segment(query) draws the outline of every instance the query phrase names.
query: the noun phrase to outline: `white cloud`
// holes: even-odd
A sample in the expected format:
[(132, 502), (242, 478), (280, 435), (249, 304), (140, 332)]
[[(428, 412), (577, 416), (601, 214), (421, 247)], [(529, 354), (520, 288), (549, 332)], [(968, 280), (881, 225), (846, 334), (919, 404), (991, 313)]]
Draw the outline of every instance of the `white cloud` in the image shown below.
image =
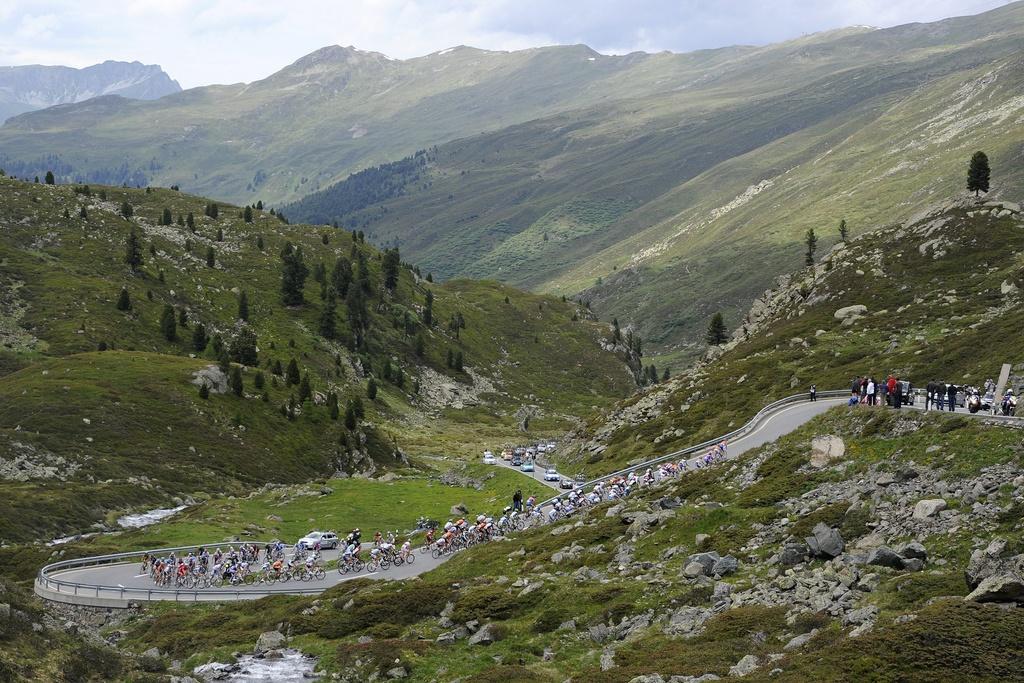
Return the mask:
[(83, 66), (110, 58), (158, 63), (186, 87), (216, 82), (250, 81), (263, 77), (315, 49), (330, 44), (352, 45), (402, 58), (421, 55), (462, 43), (490, 49), (514, 49), (554, 43), (585, 43), (605, 52), (672, 50), (680, 51), (734, 44), (764, 44), (820, 30), (856, 24), (885, 26), (979, 12), (1004, 4), (1006, 0), (829, 0), (812, 3), (802, 0), (570, 0), (305, 0), (290, 3), (255, 0), (97, 0), (87, 3), (67, 0), (3, 0), (0, 4), (0, 64), (53, 63)]

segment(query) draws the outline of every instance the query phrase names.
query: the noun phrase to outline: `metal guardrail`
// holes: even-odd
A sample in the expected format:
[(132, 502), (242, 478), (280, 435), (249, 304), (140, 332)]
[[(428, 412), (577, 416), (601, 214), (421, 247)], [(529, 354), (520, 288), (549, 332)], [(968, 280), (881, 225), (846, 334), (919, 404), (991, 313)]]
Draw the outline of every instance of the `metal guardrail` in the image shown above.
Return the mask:
[[(213, 601), (218, 596), (239, 598), (243, 595), (249, 598), (286, 594), (291, 595), (320, 594), (324, 588), (272, 590), (236, 590), (213, 589), (187, 590), (160, 588), (140, 588), (64, 581), (50, 576), (53, 572), (85, 567), (121, 563), (156, 552), (164, 553), (195, 550), (197, 543), (189, 546), (143, 551), (135, 551), (59, 561), (42, 567), (37, 574), (37, 583), (44, 588), (61, 594), (102, 598), (101, 592), (117, 593), (117, 599), (130, 600), (133, 596), (150, 601), (155, 596), (174, 596), (174, 601), (181, 601), (182, 596), (192, 602), (207, 600)], [(579, 485), (590, 486), (671, 460), (702, 451), (721, 442), (741, 438), (753, 432), (764, 420), (783, 407), (809, 401), (807, 392), (778, 400), (762, 408), (752, 419), (736, 430), (703, 442), (602, 476)], [(850, 394), (846, 390), (818, 392), (818, 399), (842, 398)], [(235, 547), (252, 544), (265, 545), (262, 541), (241, 541), (237, 542), (216, 542), (205, 545)], [(568, 494), (560, 493), (538, 504), (541, 509)]]
[[(42, 567), (37, 573), (36, 582), (45, 589), (66, 595), (100, 598), (113, 597), (127, 601), (134, 597), (150, 601), (155, 596), (174, 596), (175, 601), (197, 602), (217, 599), (208, 596), (231, 596), (237, 599), (242, 595), (249, 597), (261, 597), (284, 594), (290, 595), (317, 594), (322, 592), (323, 588), (274, 590), (206, 589), (191, 590), (167, 588), (139, 588), (116, 585), (92, 584), (60, 580), (49, 575), (53, 572), (109, 564), (121, 564), (133, 559), (139, 559), (146, 554), (194, 551), (199, 546), (235, 548), (254, 544), (262, 546), (267, 542), (256, 541), (218, 542), (154, 550), (134, 551), (62, 560)], [(118, 595), (111, 596), (112, 591)]]
[[(619, 477), (627, 476), (631, 473), (681, 457), (699, 452), (714, 446), (721, 442), (741, 438), (751, 433), (768, 417), (782, 407), (794, 404), (809, 402), (808, 393), (795, 394), (778, 400), (764, 407), (749, 421), (734, 431), (644, 462), (633, 465), (628, 467), (579, 484), (577, 488), (588, 487)], [(830, 390), (816, 393), (818, 399), (842, 398), (850, 395), (849, 390)], [(540, 502), (537, 506), (542, 508), (567, 495), (567, 491)]]

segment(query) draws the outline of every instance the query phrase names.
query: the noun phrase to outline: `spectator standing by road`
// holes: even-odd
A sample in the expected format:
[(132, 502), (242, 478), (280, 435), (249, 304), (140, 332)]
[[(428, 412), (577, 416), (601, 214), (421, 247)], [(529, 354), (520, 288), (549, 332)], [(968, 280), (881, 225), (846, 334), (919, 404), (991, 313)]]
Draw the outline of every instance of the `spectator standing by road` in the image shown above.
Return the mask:
[(816, 397), (817, 391), (816, 384), (812, 384), (810, 387), (810, 401), (814, 402), (815, 400), (816, 402)]
[(933, 406), (937, 400), (937, 407), (939, 411), (943, 411), (945, 408), (945, 400), (947, 388), (945, 384), (941, 382), (937, 382), (935, 385), (935, 397), (933, 400)]
[(877, 388), (875, 382), (873, 378), (868, 378), (866, 389), (866, 396), (868, 405), (875, 406), (875, 393)]
[(935, 381), (933, 380), (928, 383), (926, 387), (925, 410), (926, 412), (930, 409), (935, 389)]
[(895, 377), (890, 374), (886, 380), (887, 396), (887, 403), (894, 406), (897, 381)]
[(892, 393), (893, 399), (893, 407), (898, 410), (902, 407), (903, 397), (903, 387), (897, 376), (892, 382), (893, 386)]
[(513, 496), (513, 506), (514, 510), (518, 511), (522, 511), (522, 493), (520, 489), (517, 489)]
[(947, 389), (947, 395), (949, 407), (949, 412), (955, 412), (956, 400), (957, 391), (958, 389), (956, 385), (951, 383)]

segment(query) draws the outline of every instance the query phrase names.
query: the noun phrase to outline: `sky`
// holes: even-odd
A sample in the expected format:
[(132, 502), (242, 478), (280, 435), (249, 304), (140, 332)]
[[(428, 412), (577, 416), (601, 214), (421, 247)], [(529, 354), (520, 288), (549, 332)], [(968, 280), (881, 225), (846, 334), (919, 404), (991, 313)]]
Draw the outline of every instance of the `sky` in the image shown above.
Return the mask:
[(740, 44), (762, 45), (824, 30), (855, 25), (884, 27), (976, 13), (1007, 4), (1007, 0), (301, 0), (291, 2), (247, 0), (0, 0), (0, 65), (53, 64), (81, 67), (111, 59), (158, 64), (184, 87), (257, 80), (321, 47), (334, 44), (381, 52), (395, 58), (411, 58), (461, 44), (493, 50), (512, 50), (543, 45), (584, 43), (601, 52), (620, 54), (637, 50), (678, 52)]

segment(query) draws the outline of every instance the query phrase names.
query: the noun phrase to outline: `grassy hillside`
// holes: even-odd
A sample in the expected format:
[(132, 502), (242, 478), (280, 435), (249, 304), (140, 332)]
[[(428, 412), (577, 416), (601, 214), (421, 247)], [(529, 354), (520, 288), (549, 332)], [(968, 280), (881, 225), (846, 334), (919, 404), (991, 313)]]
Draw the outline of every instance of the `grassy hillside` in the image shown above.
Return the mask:
[(710, 315), (719, 309), (735, 320), (774, 277), (801, 264), (801, 239), (808, 228), (816, 229), (825, 248), (835, 240), (839, 218), (845, 218), (855, 234), (904, 218), (963, 189), (967, 160), (976, 149), (985, 149), (992, 158), (996, 196), (1016, 196), (1024, 187), (1019, 136), (1023, 74), (1020, 46), (1024, 28), (1024, 5), (1017, 3), (979, 16), (875, 31), (837, 32), (734, 55), (727, 62), (710, 64), (704, 78), (640, 98), (590, 106), (445, 144), (430, 152), (430, 163), (394, 197), (363, 208), (339, 212), (332, 198), (346, 191), (346, 183), (307, 197), (287, 210), (316, 222), (338, 220), (365, 230), (378, 244), (398, 244), (436, 274), (493, 277), (535, 290), (584, 297), (601, 316), (635, 324), (650, 347), (677, 366), (691, 356)]
[[(970, 590), (963, 575), (972, 551), (997, 536), (1019, 549), (1019, 482), (999, 488), (973, 508), (951, 492), (1021, 472), (1016, 430), (990, 427), (947, 416), (837, 409), (779, 441), (728, 465), (687, 476), (571, 521), (471, 549), (414, 582), (354, 582), (333, 589), (319, 598), (274, 598), (225, 610), (209, 605), (158, 611), (137, 621), (124, 642), (137, 652), (156, 645), (171, 658), (185, 658), (183, 670), (212, 659), (231, 661), (231, 651), (247, 650), (261, 632), (284, 622), (294, 637), (292, 644), (320, 658), (319, 667), (346, 680), (359, 680), (400, 667), (412, 681), (442, 680), (453, 676), (472, 681), (631, 681), (640, 675), (725, 676), (747, 654), (756, 658), (751, 680), (926, 680), (930, 678), (1015, 679), (1015, 661), (1023, 651), (1020, 611), (962, 600)], [(778, 564), (781, 548), (803, 539), (819, 521), (840, 532), (847, 548), (838, 559), (811, 559), (787, 566)], [(924, 570), (865, 565), (863, 558), (880, 543), (896, 548), (909, 537), (921, 541), (928, 555)], [(810, 469), (808, 443), (823, 432), (845, 440), (848, 455), (825, 470)], [(687, 577), (683, 570), (699, 550), (737, 557), (739, 570), (718, 576)], [(914, 503), (944, 484), (957, 515), (923, 522), (910, 518)], [(872, 484), (878, 477), (912, 470), (914, 479), (900, 478), (888, 488)], [(471, 631), (486, 624), (494, 643), (471, 644)]]
[[(107, 511), (166, 504), (174, 496), (243, 492), (266, 482), (299, 482), (340, 473), (417, 467), (419, 454), (471, 455), (503, 441), (557, 434), (580, 415), (630, 391), (631, 374), (622, 359), (600, 347), (606, 328), (586, 319), (587, 311), (555, 298), (523, 293), (495, 283), (459, 281), (434, 286), (400, 264), (394, 290), (385, 287), (383, 254), (345, 231), (288, 225), (257, 209), (250, 224), (236, 207), (220, 206), (217, 219), (203, 215), (208, 201), (165, 189), (79, 188), (0, 179), (0, 276), (4, 291), (0, 320), (0, 440), (3, 456), (4, 520), (0, 538), (9, 541), (61, 536), (107, 519)], [(339, 258), (357, 272), (349, 289), (360, 291), (360, 262), (366, 263), (366, 326), (352, 322), (353, 295), (335, 304), (337, 335), (330, 340), (321, 335), (320, 319), (328, 306), (315, 275), (322, 263), (329, 278)], [(282, 253), (287, 242), (302, 249), (309, 272), (302, 306), (281, 305)], [(218, 362), (242, 377), (242, 395), (214, 392), (205, 400), (199, 395), (197, 371), (219, 375)], [(254, 357), (218, 358), (216, 340), (197, 351), (192, 338), (199, 324), (232, 355), (254, 335)], [(126, 240), (135, 231), (144, 263), (134, 274), (125, 263)], [(288, 384), (287, 367), (293, 359), (312, 394), (303, 402), (300, 386)], [(365, 414), (352, 429), (345, 424), (346, 406), (359, 401)], [(169, 305), (176, 323), (173, 341), (163, 333), (160, 320)], [(425, 323), (427, 290), (433, 295), (431, 325)], [(129, 295), (130, 311), (117, 308), (122, 289)], [(248, 322), (239, 319), (242, 294), (248, 301)], [(448, 355), (462, 357), (463, 370), (449, 366)], [(134, 209), (131, 220), (120, 215), (125, 201)], [(330, 395), (338, 396), (339, 412), (332, 417)], [(532, 415), (528, 433), (519, 431), (525, 415)], [(176, 223), (192, 214), (194, 229)], [(170, 211), (172, 225), (161, 225), (164, 209)], [(369, 383), (378, 385), (376, 399), (369, 398)]]
[[(860, 236), (826, 254), (817, 265), (784, 277), (779, 285), (758, 298), (724, 351), (714, 350), (709, 359), (645, 394), (627, 400), (580, 431), (568, 457), (597, 471), (613, 471), (626, 462), (666, 452), (721, 434), (747, 420), (768, 401), (805, 390), (814, 382), (821, 389), (849, 388), (851, 379), (869, 374), (881, 380), (892, 372), (922, 387), (934, 379), (983, 387), (985, 380), (997, 377), (1002, 363), (1014, 364), (1013, 386), (1024, 384), (1021, 351), (1014, 331), (1022, 324), (1021, 298), (1024, 219), (1017, 204), (964, 199), (919, 215), (907, 222)], [(835, 316), (841, 308), (863, 304), (867, 312), (847, 322)], [(597, 456), (596, 445), (608, 446)]]

